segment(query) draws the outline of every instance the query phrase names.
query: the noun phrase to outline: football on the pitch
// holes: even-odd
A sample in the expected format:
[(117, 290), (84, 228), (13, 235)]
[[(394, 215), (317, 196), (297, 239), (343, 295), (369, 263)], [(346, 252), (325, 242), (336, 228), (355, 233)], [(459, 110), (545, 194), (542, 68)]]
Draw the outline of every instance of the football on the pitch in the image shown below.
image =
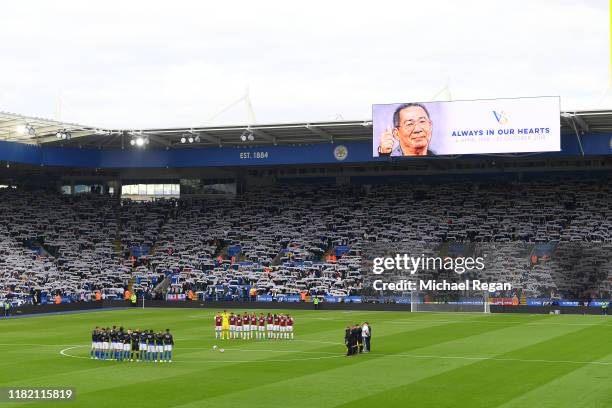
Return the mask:
[(218, 347), (217, 345), (213, 345), (213, 351), (216, 351)]
[(222, 353), (224, 352), (224, 349), (222, 348), (218, 350)]

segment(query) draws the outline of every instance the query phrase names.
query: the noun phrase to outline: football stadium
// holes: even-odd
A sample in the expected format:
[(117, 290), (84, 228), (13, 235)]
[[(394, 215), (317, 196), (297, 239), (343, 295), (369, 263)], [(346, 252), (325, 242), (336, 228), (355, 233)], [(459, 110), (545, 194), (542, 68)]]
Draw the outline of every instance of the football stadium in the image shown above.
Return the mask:
[[(332, 4), (291, 11), (244, 3), (245, 10), (190, 3), (149, 7), (144, 4), (82, 6), (63, 0), (56, 7), (30, 0), (9, 7), (4, 33), (12, 35), (0, 94), (0, 407), (68, 406), (89, 407), (372, 407), (612, 407), (612, 222), (612, 119), (609, 20), (575, 30), (563, 25), (566, 19), (610, 15), (608, 5), (561, 2), (533, 7), (534, 20), (524, 20), (529, 36), (502, 27), (503, 23), (520, 22), (527, 12), (512, 4), (504, 14), (486, 7), (475, 14), (506, 48), (489, 52), (500, 62), (468, 75), (461, 70), (473, 50), (487, 55), (485, 40), (447, 50), (434, 33), (413, 69), (425, 75), (397, 91), (395, 81), (403, 77), (401, 60), (396, 73), (376, 71), (377, 90), (362, 75), (359, 92), (328, 84), (342, 82), (332, 67), (354, 61), (319, 36), (330, 37), (373, 53), (389, 51), (377, 26), (360, 26), (381, 15), (346, 11), (357, 25), (337, 20), (342, 12)], [(400, 22), (410, 10), (417, 18), (431, 15), (439, 7), (406, 3), (391, 20)], [(435, 64), (459, 67), (438, 93), (440, 73), (424, 74)], [(238, 72), (252, 75), (246, 93), (219, 84), (239, 78)], [(557, 52), (554, 75), (537, 55), (544, 49)], [(506, 83), (485, 84), (490, 69), (509, 73)], [(536, 16), (558, 17), (560, 23), (539, 27)], [(439, 25), (446, 45), (455, 22)], [(310, 56), (298, 56), (284, 47), (295, 42)], [(381, 68), (366, 63), (348, 76)], [(480, 33), (464, 26), (457, 40)], [(210, 12), (210, 24), (202, 28), (199, 12)], [(594, 39), (573, 50), (575, 36)], [(304, 62), (316, 54), (328, 67)], [(512, 62), (526, 49), (532, 59)], [(599, 43), (605, 44), (606, 61), (600, 62)], [(313, 31), (310, 22), (331, 25)], [(406, 49), (396, 57), (411, 60)]]

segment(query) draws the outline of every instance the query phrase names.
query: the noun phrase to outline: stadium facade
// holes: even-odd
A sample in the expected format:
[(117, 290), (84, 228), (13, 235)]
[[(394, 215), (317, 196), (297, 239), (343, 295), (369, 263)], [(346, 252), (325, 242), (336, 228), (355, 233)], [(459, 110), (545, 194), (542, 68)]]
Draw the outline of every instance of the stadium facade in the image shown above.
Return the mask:
[[(95, 292), (102, 292), (107, 299), (120, 299), (127, 289), (146, 299), (184, 300), (191, 296), (199, 306), (224, 300), (284, 301), (304, 305), (303, 301), (319, 295), (326, 302), (355, 308), (357, 303), (405, 305), (410, 310), (426, 310), (443, 305), (454, 310), (483, 310), (483, 304), (500, 308), (561, 307), (596, 312), (612, 291), (612, 136), (612, 111), (561, 112), (561, 152), (443, 156), (415, 158), (372, 157), (372, 120), (263, 125), (158, 129), (104, 129), (11, 114), (0, 114), (0, 183), (3, 187), (0, 221), (2, 253), (0, 298), (18, 305), (33, 303), (64, 303), (95, 299)], [(485, 281), (511, 283), (513, 288), (488, 295), (475, 290), (387, 293), (369, 287), (367, 260), (382, 253), (381, 245), (392, 252), (460, 256), (488, 253), (498, 256), (483, 276)], [(466, 275), (454, 276), (438, 271), (423, 271), (423, 278), (465, 281)]]

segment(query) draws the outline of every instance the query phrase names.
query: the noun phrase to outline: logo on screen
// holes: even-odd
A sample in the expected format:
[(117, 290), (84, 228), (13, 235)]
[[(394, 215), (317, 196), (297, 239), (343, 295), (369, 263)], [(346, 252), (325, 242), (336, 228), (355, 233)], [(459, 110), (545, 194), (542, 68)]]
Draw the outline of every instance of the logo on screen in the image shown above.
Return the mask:
[(334, 150), (334, 156), (338, 161), (342, 161), (346, 159), (348, 155), (348, 150), (345, 146), (341, 145), (338, 145)]
[(508, 123), (509, 119), (505, 111), (500, 111), (498, 112), (494, 110), (493, 113), (495, 117), (495, 118), (499, 124), (504, 125)]

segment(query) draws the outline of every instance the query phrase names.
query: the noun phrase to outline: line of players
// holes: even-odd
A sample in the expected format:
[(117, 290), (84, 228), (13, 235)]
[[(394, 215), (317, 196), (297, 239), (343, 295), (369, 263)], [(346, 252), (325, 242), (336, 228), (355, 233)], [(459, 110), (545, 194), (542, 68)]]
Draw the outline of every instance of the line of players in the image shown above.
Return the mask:
[(294, 339), (294, 319), (289, 315), (268, 313), (266, 317), (262, 312), (258, 317), (255, 313), (249, 315), (246, 311), (243, 315), (225, 312), (219, 313), (215, 316), (215, 339), (256, 339), (260, 340), (269, 339)]
[(123, 361), (152, 362), (172, 362), (172, 354), (174, 342), (173, 337), (168, 328), (165, 332), (158, 332), (156, 333), (152, 330), (142, 330), (138, 329), (125, 331), (123, 327), (118, 328), (114, 325), (113, 328), (104, 328), (96, 327), (92, 332), (91, 336), (92, 340), (90, 356), (91, 359)]

